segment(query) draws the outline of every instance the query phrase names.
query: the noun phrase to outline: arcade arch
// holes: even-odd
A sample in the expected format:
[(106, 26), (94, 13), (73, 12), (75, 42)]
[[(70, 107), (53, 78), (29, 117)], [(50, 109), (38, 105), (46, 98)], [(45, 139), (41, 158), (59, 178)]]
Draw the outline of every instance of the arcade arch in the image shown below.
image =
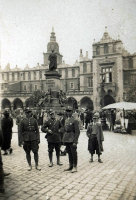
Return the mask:
[(77, 100), (73, 97), (68, 97), (67, 101), (67, 105), (73, 107), (74, 111), (76, 109), (78, 109), (78, 105)]
[(93, 101), (88, 97), (87, 96), (83, 97), (80, 101), (80, 107), (86, 109), (88, 109), (92, 111), (94, 109), (93, 105)]
[(11, 102), (6, 98), (2, 100), (1, 108), (4, 109), (9, 108), (7, 109), (11, 109)]
[(15, 100), (14, 98), (13, 105), (13, 110), (15, 110), (19, 108), (23, 108), (23, 103), (21, 99), (20, 98), (16, 98)]
[(115, 99), (110, 95), (109, 94), (105, 95), (103, 99), (101, 99), (100, 103), (103, 107), (113, 103), (115, 103)]

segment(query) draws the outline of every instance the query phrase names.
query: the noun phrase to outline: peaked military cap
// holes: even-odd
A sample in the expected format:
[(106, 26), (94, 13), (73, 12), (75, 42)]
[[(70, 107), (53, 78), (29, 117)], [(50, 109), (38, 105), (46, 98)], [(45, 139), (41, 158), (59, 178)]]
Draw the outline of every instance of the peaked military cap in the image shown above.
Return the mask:
[(29, 113), (33, 111), (28, 107), (25, 109), (25, 113)]
[(66, 109), (66, 111), (73, 111), (73, 108), (71, 106), (67, 106)]

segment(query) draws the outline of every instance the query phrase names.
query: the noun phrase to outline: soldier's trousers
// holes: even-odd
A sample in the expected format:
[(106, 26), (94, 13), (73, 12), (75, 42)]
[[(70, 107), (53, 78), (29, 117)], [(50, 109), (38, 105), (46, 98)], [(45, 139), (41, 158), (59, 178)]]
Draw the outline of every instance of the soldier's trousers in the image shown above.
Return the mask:
[(74, 144), (72, 143), (66, 143), (66, 149), (68, 154), (69, 160), (69, 165), (73, 167), (77, 167), (77, 147), (72, 145)]
[(38, 152), (39, 146), (37, 141), (26, 141), (28, 142), (24, 142), (24, 146), (23, 147), (26, 153), (26, 158), (29, 165), (31, 165), (31, 157), (30, 152), (32, 151), (34, 154), (34, 159), (37, 166), (38, 164)]
[(3, 187), (4, 183), (4, 176), (3, 165), (2, 160), (1, 149), (0, 151), (0, 187)]

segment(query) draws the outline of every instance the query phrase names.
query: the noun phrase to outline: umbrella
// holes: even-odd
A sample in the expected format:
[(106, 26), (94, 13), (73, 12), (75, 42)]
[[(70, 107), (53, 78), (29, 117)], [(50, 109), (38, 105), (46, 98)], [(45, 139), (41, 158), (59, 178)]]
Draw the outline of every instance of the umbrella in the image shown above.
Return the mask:
[(116, 103), (110, 104), (102, 108), (103, 110), (108, 109), (119, 109), (130, 110), (134, 110), (135, 109), (136, 111), (136, 103), (128, 102), (118, 102)]

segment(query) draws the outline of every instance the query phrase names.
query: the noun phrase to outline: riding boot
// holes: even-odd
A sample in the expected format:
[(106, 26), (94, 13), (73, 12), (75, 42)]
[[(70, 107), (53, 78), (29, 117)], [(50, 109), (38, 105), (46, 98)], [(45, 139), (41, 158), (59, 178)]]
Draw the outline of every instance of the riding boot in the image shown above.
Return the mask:
[(49, 152), (49, 158), (50, 162), (49, 167), (53, 167), (53, 159), (52, 161), (53, 157), (53, 152)]
[(60, 157), (61, 156), (57, 155), (57, 165), (62, 166), (60, 165), (64, 165), (60, 162)]
[(34, 153), (35, 166), (35, 169), (40, 171), (41, 169), (38, 165), (38, 152)]
[(31, 157), (30, 153), (28, 154), (26, 154), (26, 158), (29, 166), (28, 167), (28, 171), (31, 171), (32, 169), (31, 161)]

